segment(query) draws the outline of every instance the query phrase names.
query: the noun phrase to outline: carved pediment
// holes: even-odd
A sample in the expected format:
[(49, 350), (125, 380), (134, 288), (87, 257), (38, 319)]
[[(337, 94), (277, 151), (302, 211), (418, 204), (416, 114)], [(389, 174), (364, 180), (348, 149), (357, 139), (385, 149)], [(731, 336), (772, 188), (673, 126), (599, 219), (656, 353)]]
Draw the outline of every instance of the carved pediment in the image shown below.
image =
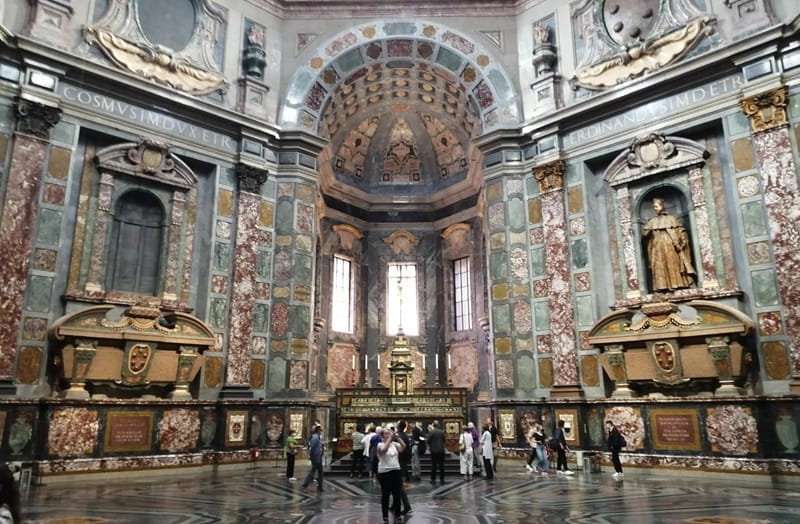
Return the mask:
[(604, 173), (604, 180), (613, 186), (624, 184), (655, 174), (696, 165), (702, 165), (709, 154), (702, 145), (684, 138), (673, 136), (668, 136), (658, 133), (652, 133), (635, 138), (627, 148), (614, 159)]
[(124, 143), (108, 147), (98, 152), (95, 159), (98, 166), (101, 170), (118, 173), (123, 173), (186, 189), (190, 189), (196, 185), (197, 179), (191, 169), (180, 159), (173, 155), (169, 146), (160, 142), (146, 139), (136, 143)]

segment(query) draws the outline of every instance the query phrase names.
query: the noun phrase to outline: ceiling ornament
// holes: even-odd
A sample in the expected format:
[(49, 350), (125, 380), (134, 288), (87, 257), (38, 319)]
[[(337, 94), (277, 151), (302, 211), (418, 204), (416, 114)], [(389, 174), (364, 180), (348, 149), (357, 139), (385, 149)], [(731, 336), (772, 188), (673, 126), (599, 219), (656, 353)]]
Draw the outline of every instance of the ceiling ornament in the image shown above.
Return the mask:
[[(581, 88), (594, 91), (605, 90), (633, 79), (659, 70), (677, 61), (699, 47), (700, 42), (715, 33), (716, 17), (699, 10), (691, 0), (674, 0), (666, 3), (655, 0), (618, 0), (603, 2), (583, 0), (571, 10), (577, 40), (585, 43), (578, 51), (578, 61), (575, 74), (570, 80), (570, 85), (576, 90)], [(721, 43), (718, 37), (712, 44)], [(602, 4), (602, 9), (598, 9), (598, 4)]]
[(412, 251), (414, 247), (420, 243), (420, 239), (408, 231), (404, 230), (398, 230), (382, 240), (388, 245), (391, 246), (392, 250), (395, 255), (401, 255), (399, 254), (409, 255)]

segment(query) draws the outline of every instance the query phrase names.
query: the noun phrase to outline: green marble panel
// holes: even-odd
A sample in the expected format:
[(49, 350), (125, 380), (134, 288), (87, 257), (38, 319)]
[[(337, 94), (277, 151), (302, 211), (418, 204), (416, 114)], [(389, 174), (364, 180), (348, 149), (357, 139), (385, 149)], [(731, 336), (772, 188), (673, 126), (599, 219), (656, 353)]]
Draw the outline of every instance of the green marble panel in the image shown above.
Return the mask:
[(52, 294), (53, 279), (49, 277), (34, 275), (30, 278), (26, 291), (26, 307), (27, 311), (44, 313), (49, 312)]
[(259, 280), (266, 281), (270, 280), (271, 268), (271, 253), (266, 251), (261, 250), (257, 252), (256, 271), (256, 275)]
[(53, 142), (71, 145), (73, 143), (76, 131), (76, 126), (73, 124), (62, 120), (56, 124), (52, 131), (51, 136)]
[[(39, 226), (37, 234), (37, 241), (44, 244), (53, 245), (58, 245), (60, 236), (62, 217), (62, 212), (46, 208), (41, 208), (39, 216)], [(65, 241), (71, 242), (71, 239), (65, 239)]]
[(748, 119), (742, 111), (737, 111), (727, 116), (726, 118), (730, 135), (738, 135), (750, 132), (750, 124)]
[(219, 171), (219, 179), (220, 185), (228, 187), (237, 187), (237, 180), (235, 170), (228, 168), (221, 168)]
[(229, 244), (217, 242), (214, 247), (214, 255), (212, 265), (213, 270), (223, 272), (229, 271), (230, 262), (231, 248)]
[(269, 331), (269, 306), (266, 304), (257, 302), (254, 306), (253, 328), (255, 332), (265, 333)]
[(16, 120), (16, 111), (15, 106), (5, 105), (0, 105), (0, 127), (11, 127)]
[(502, 280), (507, 279), (509, 275), (508, 259), (508, 255), (505, 251), (500, 253), (494, 253), (490, 255), (490, 270), (493, 280)]
[(390, 22), (383, 25), (384, 32), (388, 35), (411, 35), (417, 32), (417, 24), (412, 22)]
[(594, 317), (592, 301), (592, 296), (576, 296), (577, 321), (579, 326), (591, 326), (594, 322)]
[(745, 236), (748, 238), (766, 235), (767, 231), (765, 216), (762, 205), (760, 201), (753, 201), (741, 205), (743, 225)]
[(530, 177), (525, 180), (526, 188), (526, 192), (528, 197), (540, 194), (539, 193), (539, 182), (534, 179), (536, 178)]
[(529, 355), (525, 354), (519, 357), (516, 363), (517, 365), (517, 383), (520, 389), (529, 392), (533, 391), (536, 387), (535, 363), (533, 358)]
[(774, 305), (778, 305), (778, 293), (773, 269), (766, 269), (764, 270), (752, 271), (751, 275), (755, 305), (759, 307)]
[(286, 360), (282, 358), (276, 358), (267, 362), (268, 369), (267, 374), (267, 390), (274, 393), (280, 392), (286, 389), (287, 385), (287, 379), (286, 374), (287, 366)]
[(267, 181), (262, 184), (261, 190), (260, 194), (265, 197), (270, 198), (275, 198), (276, 184), (272, 179), (268, 179)]
[(227, 320), (226, 303), (225, 299), (219, 298), (212, 298), (210, 301), (209, 322), (213, 328), (222, 330), (226, 329), (228, 324)]
[(359, 48), (347, 52), (340, 56), (336, 61), (339, 70), (345, 73), (349, 73), (363, 64), (363, 58)]
[(504, 304), (502, 305), (497, 305), (492, 308), (492, 315), (493, 313), (492, 322), (493, 326), (496, 333), (507, 333), (511, 330), (510, 313), (510, 309), (508, 304)]
[(275, 229), (278, 234), (285, 235), (293, 233), (294, 215), (294, 206), (291, 201), (283, 200), (277, 204), (275, 218)]
[(588, 251), (586, 239), (575, 239), (571, 245), (571, 253), (572, 265), (574, 269), (582, 269), (588, 267)]
[(294, 258), (293, 273), (294, 284), (313, 284), (312, 261), (311, 257), (299, 255), (295, 254)]
[(532, 267), (533, 276), (543, 276), (546, 270), (545, 257), (545, 252), (543, 247), (537, 247), (531, 249), (530, 253), (531, 257)]
[(517, 231), (525, 228), (526, 224), (526, 207), (524, 201), (519, 198), (514, 198), (508, 201), (508, 220), (510, 228)]
[(462, 61), (460, 56), (454, 52), (444, 47), (440, 47), (436, 58), (436, 62), (441, 65), (454, 72), (458, 71), (461, 67)]
[(292, 306), (290, 314), (290, 328), (296, 339), (297, 338), (301, 338), (308, 335), (310, 332), (310, 312), (308, 307), (304, 306)]
[(534, 326), (537, 331), (547, 330), (550, 326), (549, 313), (549, 306), (547, 301), (534, 302)]
[(575, 185), (582, 182), (581, 171), (576, 164), (568, 164), (565, 169), (565, 181), (567, 186)]
[(788, 106), (790, 118), (792, 119), (800, 117), (800, 96), (794, 95), (790, 95), (789, 100)]

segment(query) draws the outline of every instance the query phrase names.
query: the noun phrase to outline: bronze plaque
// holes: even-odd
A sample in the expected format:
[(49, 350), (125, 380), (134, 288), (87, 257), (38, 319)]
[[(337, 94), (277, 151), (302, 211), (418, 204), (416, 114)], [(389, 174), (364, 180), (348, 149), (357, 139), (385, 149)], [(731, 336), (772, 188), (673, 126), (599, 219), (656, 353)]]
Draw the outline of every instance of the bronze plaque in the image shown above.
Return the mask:
[(694, 409), (657, 409), (650, 412), (653, 445), (654, 449), (673, 450), (683, 450), (700, 451), (700, 438), (698, 416)]
[(149, 451), (152, 446), (152, 439), (154, 414), (150, 412), (112, 411), (108, 412), (104, 440), (104, 451)]

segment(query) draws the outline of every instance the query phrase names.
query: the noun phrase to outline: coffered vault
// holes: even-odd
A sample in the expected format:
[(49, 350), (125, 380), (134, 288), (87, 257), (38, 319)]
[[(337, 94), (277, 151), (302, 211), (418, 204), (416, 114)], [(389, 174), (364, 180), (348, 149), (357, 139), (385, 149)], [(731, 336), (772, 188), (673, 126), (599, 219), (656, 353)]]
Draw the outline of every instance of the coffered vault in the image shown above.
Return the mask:
[(281, 113), (281, 125), (303, 129), (328, 139), (328, 145), (320, 157), (321, 186), (329, 205), (354, 213), (401, 209), (422, 212), (434, 211), (475, 196), (480, 185), (475, 183), (475, 154), (471, 150), (471, 140), (490, 130), (518, 124), (521, 114), (513, 84), (497, 59), (478, 43), (446, 27), (422, 21), (383, 21), (364, 24), (338, 35), (315, 50), (291, 80)]

